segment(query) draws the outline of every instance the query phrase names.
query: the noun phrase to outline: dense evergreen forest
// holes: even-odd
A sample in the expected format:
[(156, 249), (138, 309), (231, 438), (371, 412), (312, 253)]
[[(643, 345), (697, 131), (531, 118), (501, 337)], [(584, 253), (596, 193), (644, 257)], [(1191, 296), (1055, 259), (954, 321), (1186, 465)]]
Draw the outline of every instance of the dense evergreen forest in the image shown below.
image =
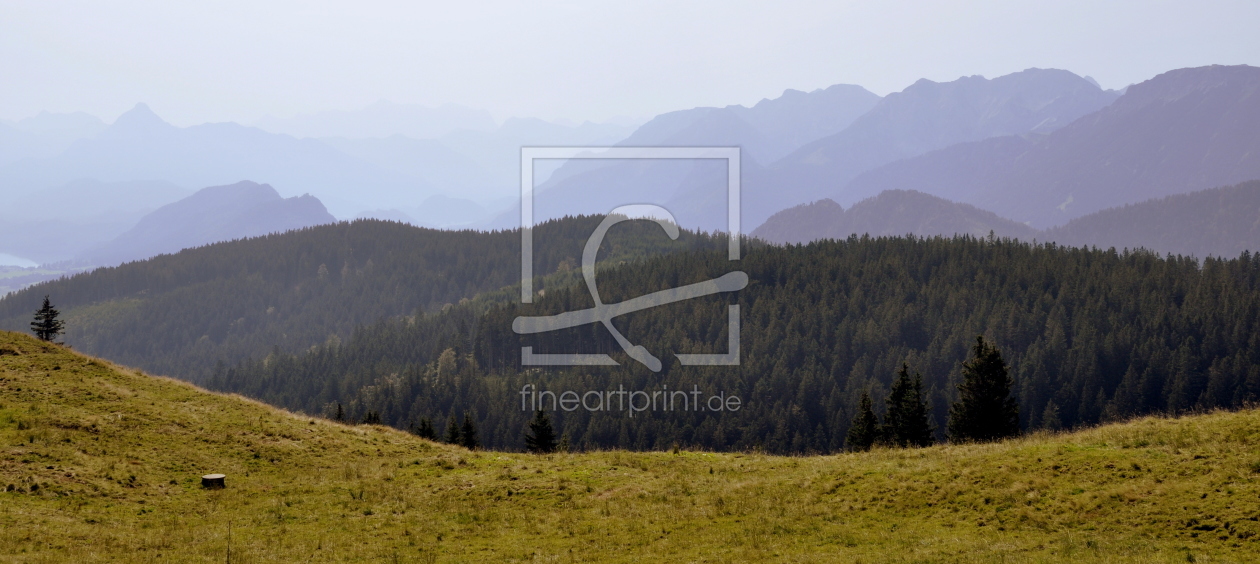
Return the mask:
[[(432, 312), (465, 299), (504, 300), (519, 299), (510, 286), (520, 283), (520, 231), (441, 231), (376, 220), (357, 220), (262, 237), (215, 244), (38, 284), (0, 300), (0, 328), (25, 331), (45, 295), (50, 295), (67, 320), (66, 342), (79, 350), (158, 373), (199, 381), (219, 362), (235, 363), (252, 356), (264, 356), (275, 347), (294, 352), (349, 336), (356, 327), (385, 318)], [(543, 274), (536, 288), (545, 290), (549, 284), (572, 282), (587, 237), (603, 217), (575, 217), (545, 222), (535, 227), (535, 273)], [(627, 222), (617, 226), (606, 239), (601, 257), (613, 263), (685, 248), (720, 248), (724, 241), (684, 231), (676, 242), (660, 236), (660, 227), (643, 222)]]
[[(718, 250), (687, 250), (639, 260), (599, 273), (600, 296), (607, 304), (741, 270), (751, 279), (746, 289), (644, 310), (617, 318), (614, 325), (630, 340), (665, 361), (659, 374), (628, 358), (601, 324), (536, 335), (516, 335), (511, 328), (514, 317), (574, 311), (594, 305), (584, 285), (552, 288), (534, 304), (465, 304), (418, 316), (387, 318), (357, 331), (348, 339), (295, 354), (278, 349), (233, 366), (219, 365), (207, 384), (294, 409), (361, 420), (366, 416), (406, 429), (427, 420), (437, 429), (471, 414), (484, 446), (519, 450), (532, 410), (523, 408), (522, 390), (575, 391), (699, 391), (741, 398), (739, 411), (654, 410), (633, 415), (622, 411), (558, 410), (552, 414), (558, 430), (577, 448), (668, 448), (674, 445), (719, 449), (762, 449), (774, 452), (828, 452), (841, 449), (862, 394), (869, 391), (878, 412), (902, 363), (921, 375), (939, 439), (968, 353), (978, 334), (995, 343), (1011, 368), (1023, 429), (1074, 427), (1146, 413), (1240, 406), (1260, 396), (1260, 257), (1245, 253), (1233, 260), (1166, 257), (1144, 252), (1068, 248), (995, 239), (852, 238), (800, 246), (756, 247), (735, 263)], [(740, 305), (740, 366), (681, 366), (673, 353), (726, 352), (727, 307)], [(521, 346), (533, 346), (536, 353), (607, 352), (622, 364), (614, 367), (521, 367)]]

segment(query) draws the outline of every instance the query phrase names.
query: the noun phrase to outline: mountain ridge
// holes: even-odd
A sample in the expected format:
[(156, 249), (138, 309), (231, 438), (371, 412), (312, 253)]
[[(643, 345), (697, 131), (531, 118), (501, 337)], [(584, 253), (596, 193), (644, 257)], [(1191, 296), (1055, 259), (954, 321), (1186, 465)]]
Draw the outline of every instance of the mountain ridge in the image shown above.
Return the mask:
[(888, 189), (912, 189), (980, 207), (1039, 228), (1052, 227), (1099, 210), (1159, 197), (1260, 179), (1260, 104), (1260, 68), (1241, 65), (1176, 69), (1130, 87), (1116, 102), (1044, 136), (1009, 136), (955, 145), (868, 171), (834, 192), (852, 200), (868, 197)]

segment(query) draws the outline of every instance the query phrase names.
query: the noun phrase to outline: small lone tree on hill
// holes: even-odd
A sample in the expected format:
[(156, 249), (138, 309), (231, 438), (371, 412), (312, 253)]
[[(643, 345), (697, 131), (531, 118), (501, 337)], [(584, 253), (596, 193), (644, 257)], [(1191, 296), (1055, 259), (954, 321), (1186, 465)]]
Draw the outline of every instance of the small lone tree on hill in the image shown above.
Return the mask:
[(858, 412), (854, 418), (846, 436), (845, 445), (850, 451), (868, 451), (877, 440), (879, 431), (879, 422), (872, 408), (872, 403), (869, 392), (864, 392), (859, 403)]
[(445, 442), (449, 444), (460, 444), (461, 440), (460, 427), (454, 415), (451, 415), (448, 419), (448, 424), (445, 436)]
[(556, 448), (556, 437), (549, 416), (542, 410), (538, 410), (533, 418), (529, 423), (529, 430), (525, 436), (525, 445), (528, 452), (539, 454), (552, 453)]
[(951, 406), (948, 424), (949, 439), (954, 442), (992, 441), (1019, 435), (1019, 423), (1018, 402), (1010, 395), (1011, 383), (1006, 364), (998, 350), (984, 340), (983, 336), (978, 336), (972, 351), (972, 358), (963, 364), (963, 382), (958, 386), (959, 400)]
[(470, 450), (476, 450), (479, 446), (479, 442), (477, 436), (477, 430), (474, 421), (469, 413), (465, 413), (462, 427), (460, 430), (459, 444), (464, 447)]
[(886, 399), (887, 410), (884, 420), (883, 433), (884, 439), (890, 444), (901, 448), (930, 446), (935, 442), (934, 429), (930, 419), (928, 407), (923, 397), (921, 374), (916, 373), (913, 379), (909, 375), (908, 366), (904, 362)]
[(34, 319), (31, 323), (31, 329), (38, 339), (45, 341), (52, 342), (63, 333), (64, 327), (64, 322), (58, 319), (60, 313), (50, 304), (50, 298), (47, 294), (43, 300), (43, 306), (34, 314)]

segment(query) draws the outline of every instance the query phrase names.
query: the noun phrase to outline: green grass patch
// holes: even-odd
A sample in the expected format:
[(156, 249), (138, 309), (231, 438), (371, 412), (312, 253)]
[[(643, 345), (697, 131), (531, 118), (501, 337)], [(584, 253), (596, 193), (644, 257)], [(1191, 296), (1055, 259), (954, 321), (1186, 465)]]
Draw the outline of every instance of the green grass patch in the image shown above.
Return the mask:
[[(468, 450), (430, 442), (390, 428), (344, 425), (285, 412), (243, 398), (210, 393), (174, 380), (152, 377), (12, 333), (0, 333), (0, 345), (16, 353), (0, 355), (0, 553), (4, 562), (225, 562), (230, 549), (232, 562), (568, 562), (572, 561), (675, 562), (1251, 562), (1260, 560), (1260, 455), (1260, 413), (1251, 411), (1169, 419), (1148, 418), (1071, 434), (1039, 434), (1001, 443), (809, 457), (779, 457), (748, 453), (615, 451), (541, 456)], [(212, 471), (227, 474), (226, 490), (202, 490), (199, 477)]]

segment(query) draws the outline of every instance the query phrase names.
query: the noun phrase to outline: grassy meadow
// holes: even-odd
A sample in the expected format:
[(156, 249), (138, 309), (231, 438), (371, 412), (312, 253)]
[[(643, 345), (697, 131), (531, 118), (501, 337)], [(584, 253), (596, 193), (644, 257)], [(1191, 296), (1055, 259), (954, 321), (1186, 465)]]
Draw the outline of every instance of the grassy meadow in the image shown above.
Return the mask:
[[(468, 450), (430, 442), (391, 428), (344, 425), (278, 410), (243, 398), (210, 393), (178, 381), (146, 375), (12, 332), (0, 334), (0, 555), (2, 562), (1091, 562), (1257, 562), (1260, 554), (1260, 412), (1217, 413), (1174, 419), (1149, 418), (1063, 435), (1036, 435), (994, 444), (804, 457), (698, 452), (594, 452), (543, 456)], [(228, 475), (226, 490), (202, 490), (199, 476), (215, 471)]]

